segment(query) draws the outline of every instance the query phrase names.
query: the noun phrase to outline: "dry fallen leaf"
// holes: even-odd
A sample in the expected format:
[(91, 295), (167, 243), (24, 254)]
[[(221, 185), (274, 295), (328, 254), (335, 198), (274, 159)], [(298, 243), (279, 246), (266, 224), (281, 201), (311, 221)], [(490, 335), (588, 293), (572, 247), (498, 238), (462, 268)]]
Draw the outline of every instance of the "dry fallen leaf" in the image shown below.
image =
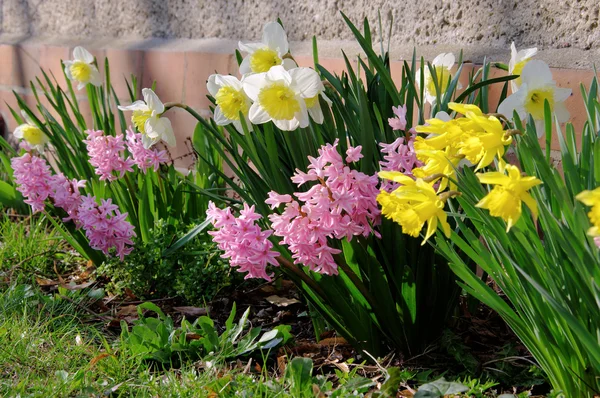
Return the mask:
[(272, 295), (266, 298), (266, 300), (270, 303), (280, 307), (287, 307), (287, 306), (300, 303), (300, 301), (294, 298), (289, 298), (281, 297), (276, 295)]
[(179, 307), (173, 307), (173, 311), (174, 310), (188, 316), (193, 317), (198, 317), (207, 315), (207, 311), (206, 308), (195, 307), (191, 306), (183, 306)]

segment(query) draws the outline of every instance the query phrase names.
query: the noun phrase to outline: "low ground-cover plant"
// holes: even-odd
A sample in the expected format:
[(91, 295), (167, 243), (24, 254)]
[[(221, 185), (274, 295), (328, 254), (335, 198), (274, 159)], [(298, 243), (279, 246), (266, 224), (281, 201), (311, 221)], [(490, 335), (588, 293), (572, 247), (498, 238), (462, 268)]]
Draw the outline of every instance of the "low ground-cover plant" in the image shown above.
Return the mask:
[(216, 249), (215, 245), (206, 234), (200, 234), (191, 239), (183, 250), (176, 250), (169, 256), (163, 256), (163, 251), (190, 229), (188, 225), (180, 225), (173, 221), (170, 225), (162, 220), (152, 226), (148, 233), (151, 238), (147, 241), (137, 238), (133, 239), (136, 249), (122, 261), (117, 258), (108, 258), (97, 270), (97, 275), (107, 277), (110, 281), (106, 288), (110, 293), (119, 294), (128, 288), (135, 296), (145, 299), (171, 297), (178, 296), (191, 305), (201, 305), (210, 300), (223, 289), (242, 283), (241, 275), (234, 272)]
[[(234, 320), (236, 315), (236, 308), (235, 303), (225, 325), (225, 329), (219, 334), (213, 320), (207, 316), (201, 316), (192, 323), (183, 318), (180, 327), (176, 327), (172, 318), (164, 314), (160, 308), (150, 302), (146, 302), (138, 306), (139, 319), (135, 322), (130, 331), (125, 321), (121, 321), (121, 348), (127, 351), (128, 355), (139, 356), (145, 360), (153, 360), (165, 366), (180, 366), (181, 362), (200, 359), (207, 363), (221, 362), (244, 356), (249, 356), (260, 350), (267, 356), (269, 351), (287, 343), (292, 337), (290, 333), (290, 326), (280, 325), (261, 334), (262, 327), (249, 327), (248, 317), (250, 312), (249, 307), (235, 324)], [(144, 316), (142, 310), (148, 310), (157, 314), (158, 318)]]

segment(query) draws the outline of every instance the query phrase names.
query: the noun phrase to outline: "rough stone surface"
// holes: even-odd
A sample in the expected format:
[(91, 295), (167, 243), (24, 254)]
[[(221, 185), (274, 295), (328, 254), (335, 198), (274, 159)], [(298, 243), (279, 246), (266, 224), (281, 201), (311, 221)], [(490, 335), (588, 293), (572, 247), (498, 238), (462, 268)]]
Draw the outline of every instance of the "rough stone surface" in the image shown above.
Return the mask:
[(307, 1), (253, 0), (1, 0), (0, 33), (48, 36), (131, 38), (181, 38), (194, 39), (211, 37), (237, 39), (259, 37), (263, 24), (278, 17), (283, 21), (291, 40), (298, 41), (310, 40), (314, 34), (321, 40), (350, 40), (351, 36), (338, 11), (343, 11), (356, 23), (367, 17), (374, 28), (380, 12), (384, 29), (393, 21), (392, 46), (407, 45), (441, 45), (476, 46), (504, 48), (514, 40), (519, 47), (536, 45), (547, 50), (572, 47), (587, 50), (600, 48), (600, 33), (599, 24), (600, 2), (593, 0), (425, 0), (416, 1), (378, 0), (313, 0)]

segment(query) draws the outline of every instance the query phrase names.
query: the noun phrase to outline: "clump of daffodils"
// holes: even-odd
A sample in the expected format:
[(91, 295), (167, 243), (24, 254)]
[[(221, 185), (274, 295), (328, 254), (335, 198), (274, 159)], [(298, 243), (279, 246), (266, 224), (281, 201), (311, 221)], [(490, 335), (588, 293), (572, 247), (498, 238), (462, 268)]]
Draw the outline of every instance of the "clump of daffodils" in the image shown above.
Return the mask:
[(100, 86), (102, 82), (101, 76), (97, 68), (94, 64), (94, 58), (92, 54), (88, 52), (85, 48), (78, 46), (73, 51), (73, 60), (64, 61), (64, 70), (67, 77), (70, 80), (78, 83), (77, 88), (80, 90), (85, 87), (88, 83), (96, 86)]
[(173, 129), (170, 121), (167, 117), (162, 117), (165, 111), (165, 107), (154, 91), (145, 87), (142, 91), (144, 101), (139, 100), (127, 106), (119, 106), (118, 108), (123, 111), (133, 111), (131, 121), (135, 127), (141, 134), (143, 145), (147, 149), (161, 141), (165, 142), (170, 146), (176, 146), (176, 141)]
[(481, 208), (488, 209), (491, 215), (495, 217), (500, 217), (507, 223), (507, 233), (511, 228), (520, 218), (522, 211), (522, 202), (527, 205), (535, 218), (537, 218), (538, 211), (536, 202), (528, 191), (533, 187), (543, 183), (538, 179), (531, 176), (522, 176), (520, 171), (516, 166), (503, 164), (502, 160), (499, 165), (500, 170), (477, 174), (478, 179), (482, 183), (493, 185), (494, 187), (476, 206)]
[(24, 123), (18, 126), (13, 133), (14, 137), (25, 142), (27, 147), (30, 149), (34, 149), (43, 154), (46, 145), (48, 144), (49, 140), (47, 136), (32, 120), (26, 112), (20, 111), (24, 120)]
[(291, 57), (286, 33), (278, 22), (270, 22), (265, 25), (261, 42), (251, 43), (239, 43), (240, 51), (247, 53), (240, 66), (241, 79), (227, 75), (213, 74), (208, 78), (207, 88), (215, 103), (213, 118), (216, 124), (222, 126), (232, 124), (238, 132), (243, 133), (242, 122), (257, 124), (272, 122), (281, 130), (287, 131), (308, 127), (310, 119), (319, 124), (323, 123), (324, 117), (321, 105), (321, 99), (328, 104), (332, 103), (325, 94), (325, 88), (317, 72), (311, 68), (299, 67)]
[[(450, 228), (444, 208), (447, 200), (460, 194), (456, 190), (457, 169), (464, 166), (472, 167), (477, 171), (499, 164), (499, 171), (476, 174), (480, 181), (495, 186), (476, 206), (489, 210), (492, 216), (503, 218), (507, 222), (507, 231), (517, 222), (521, 214), (523, 201), (536, 217), (537, 213), (536, 204), (528, 190), (541, 183), (536, 177), (521, 176), (520, 170), (514, 166), (506, 165), (502, 159), (508, 145), (512, 144), (512, 135), (495, 115), (485, 115), (477, 106), (454, 103), (450, 103), (448, 108), (463, 116), (452, 119), (448, 114), (440, 114), (435, 118), (428, 120), (426, 125), (416, 127), (416, 131), (427, 135), (416, 137), (409, 148), (419, 163), (411, 162), (411, 171), (396, 163), (397, 171), (389, 168), (379, 173), (380, 177), (385, 180), (377, 199), (382, 208), (382, 214), (401, 225), (404, 233), (418, 238), (426, 224), (423, 243), (431, 237), (439, 226), (446, 235), (450, 235)], [(390, 183), (395, 184), (390, 191)]]
[(587, 231), (588, 235), (595, 237), (600, 237), (600, 188), (597, 188), (591, 191), (587, 190), (582, 192), (577, 195), (576, 199), (580, 201), (586, 205), (592, 207), (588, 215), (588, 216), (592, 225)]
[[(429, 67), (423, 67), (424, 83), (424, 87), (423, 87), (425, 99), (429, 104), (435, 103), (438, 93), (441, 95), (445, 93), (453, 77), (451, 71), (455, 63), (455, 56), (451, 53), (442, 53), (435, 57), (431, 63), (431, 71)], [(416, 73), (417, 79), (417, 83), (420, 87), (420, 81), (421, 69), (418, 69)], [(437, 91), (436, 88), (436, 82), (437, 84)]]
[(527, 115), (531, 115), (536, 125), (536, 129), (539, 139), (543, 136), (545, 131), (544, 126), (544, 112), (545, 102), (547, 101), (552, 112), (560, 123), (568, 121), (570, 115), (566, 108), (564, 102), (572, 93), (572, 89), (558, 88), (553, 78), (549, 66), (544, 62), (540, 60), (532, 60), (525, 63), (520, 74), (518, 85), (518, 89), (509, 96), (502, 102), (498, 108), (498, 112), (510, 118), (511, 118), (516, 111), (520, 120), (525, 120)]

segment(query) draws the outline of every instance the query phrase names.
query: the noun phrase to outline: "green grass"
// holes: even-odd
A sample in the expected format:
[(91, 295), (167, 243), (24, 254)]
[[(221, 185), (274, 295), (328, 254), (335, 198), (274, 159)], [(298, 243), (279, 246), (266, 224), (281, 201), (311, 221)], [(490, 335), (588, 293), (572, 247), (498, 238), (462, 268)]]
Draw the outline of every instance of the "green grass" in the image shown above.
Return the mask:
[[(441, 373), (437, 370), (424, 370), (417, 372), (396, 368), (384, 370), (371, 367), (367, 373), (360, 367), (350, 363), (349, 372), (345, 373), (331, 365), (327, 368), (313, 368), (313, 362), (306, 358), (286, 358), (287, 367), (283, 375), (277, 368), (274, 358), (268, 359), (257, 354), (248, 367), (247, 357), (240, 360), (227, 360), (218, 354), (209, 354), (198, 361), (184, 360), (177, 369), (169, 368), (143, 358), (143, 354), (135, 356), (120, 338), (119, 330), (109, 329), (89, 309), (94, 299), (90, 295), (92, 288), (72, 291), (60, 287), (50, 293), (42, 291), (36, 284), (35, 276), (56, 277), (55, 264), (59, 273), (72, 272), (82, 261), (47, 223), (44, 217), (11, 218), (3, 214), (0, 219), (1, 242), (0, 253), (0, 297), (0, 397), (71, 397), (75, 396), (148, 397), (315, 397), (321, 393), (331, 397), (364, 396), (368, 391), (382, 393), (381, 397), (394, 396), (400, 384), (414, 387), (435, 380)], [(461, 396), (494, 397), (495, 383), (464, 377), (464, 372), (458, 381), (470, 388)], [(446, 375), (457, 373), (451, 370)]]
[(44, 216), (37, 215), (31, 216), (10, 215), (3, 212), (0, 216), (0, 279), (12, 281), (25, 275), (29, 277), (35, 274), (42, 276), (56, 276), (54, 269), (55, 264), (58, 272), (63, 272), (71, 268), (77, 262), (83, 259), (64, 242), (61, 236), (51, 227)]

